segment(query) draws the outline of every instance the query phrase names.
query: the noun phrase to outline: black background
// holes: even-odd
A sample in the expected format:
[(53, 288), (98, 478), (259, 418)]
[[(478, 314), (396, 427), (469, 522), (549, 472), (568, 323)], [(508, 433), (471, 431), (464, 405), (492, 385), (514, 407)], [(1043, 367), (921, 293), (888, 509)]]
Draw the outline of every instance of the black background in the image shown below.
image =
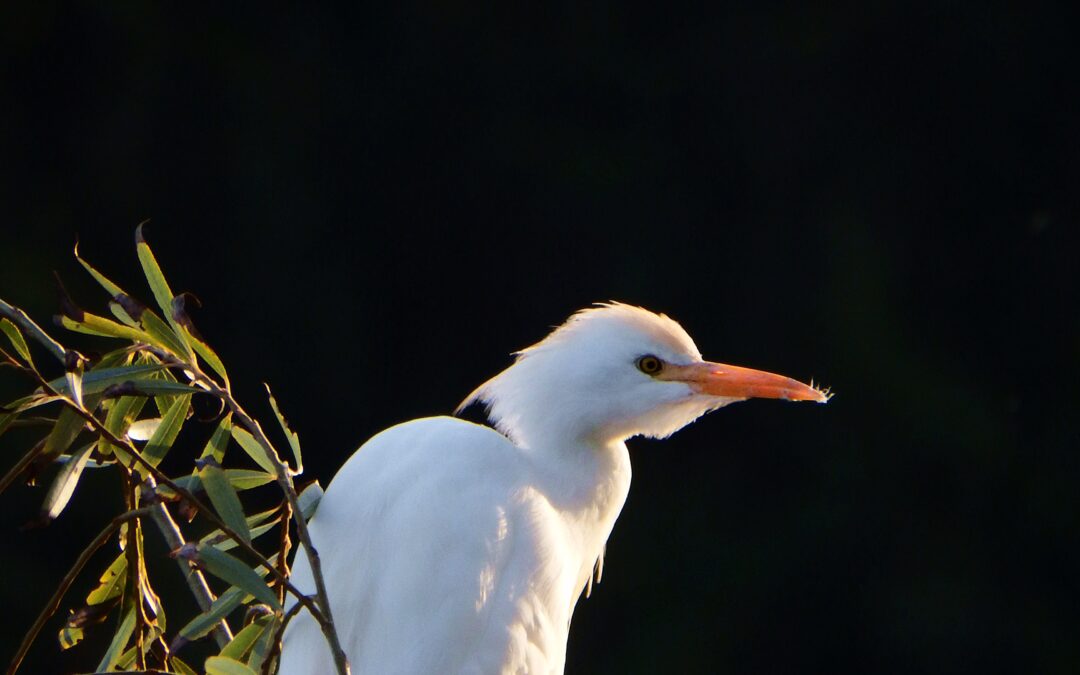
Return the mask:
[[(51, 274), (56, 269), (80, 304), (101, 311), (105, 298), (73, 261), (71, 244), (123, 286), (149, 300), (135, 257), (132, 232), (140, 220), (172, 284), (204, 300), (194, 318), (230, 367), (238, 394), (251, 410), (267, 416), (260, 382), (268, 381), (304, 443), (309, 475), (327, 482), (353, 448), (390, 423), (451, 411), (462, 397), (575, 309), (613, 298), (666, 312), (683, 323), (708, 358), (772, 370), (834, 387), (829, 406), (753, 401), (719, 411), (665, 442), (631, 441), (635, 484), (610, 542), (604, 581), (574, 615), (567, 669), (569, 673), (1074, 672), (1080, 669), (1077, 411), (1080, 359), (1075, 272), (1080, 125), (1076, 106), (1076, 18), (1054, 3), (753, 4), (689, 11), (664, 6), (413, 3), (351, 9), (37, 2), (1, 8), (0, 295), (44, 320), (57, 309)], [(42, 500), (43, 489), (12, 488), (0, 505), (1, 661), (5, 661), (82, 545), (112, 513), (114, 477), (93, 471), (62, 518), (46, 530), (19, 531)], [(103, 648), (95, 641), (60, 656), (55, 645), (56, 618), (34, 648), (25, 672), (90, 671)], [(0, 441), (0, 470), (35, 438), (12, 432)], [(169, 562), (157, 582), (187, 602)], [(23, 386), (10, 371), (0, 371), (5, 400)]]

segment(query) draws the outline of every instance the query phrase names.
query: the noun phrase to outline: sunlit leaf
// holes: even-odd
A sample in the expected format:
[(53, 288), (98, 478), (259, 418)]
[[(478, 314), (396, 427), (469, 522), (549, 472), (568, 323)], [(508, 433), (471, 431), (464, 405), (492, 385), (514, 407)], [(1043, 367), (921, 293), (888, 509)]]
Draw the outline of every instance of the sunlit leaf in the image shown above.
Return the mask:
[(75, 403), (80, 407), (84, 407), (83, 390), (82, 385), (83, 379), (84, 363), (81, 358), (77, 357), (68, 365), (65, 376), (65, 381)]
[(186, 663), (175, 656), (169, 656), (169, 663), (172, 670), (179, 675), (199, 675), (198, 672)]
[(127, 572), (127, 557), (126, 553), (121, 553), (112, 563), (99, 578), (99, 585), (92, 590), (85, 599), (88, 605), (100, 604), (120, 596), (123, 590)]
[[(240, 491), (262, 486), (274, 481), (276, 477), (263, 471), (243, 469), (225, 469), (224, 471), (233, 488)], [(197, 474), (177, 478), (173, 480), (178, 486), (190, 492), (195, 492), (203, 488)], [(161, 484), (158, 488), (159, 493), (169, 498), (176, 497), (167, 486)]]
[[(147, 364), (91, 370), (83, 375), (82, 384), (84, 396), (94, 393), (102, 392), (111, 385), (123, 383), (127, 381), (140, 381), (146, 379), (152, 373), (162, 370), (164, 366), (157, 364)], [(62, 395), (70, 395), (70, 390), (66, 378), (62, 377), (50, 381), (47, 385)]]
[(263, 448), (249, 432), (237, 425), (232, 425), (231, 432), (233, 437), (247, 454), (261, 467), (271, 474), (276, 475), (275, 463), (268, 457), (266, 452)]
[(174, 295), (152, 251), (144, 238), (142, 231), (143, 224), (140, 224), (136, 231), (137, 252), (141, 265), (154, 297), (172, 328), (173, 334), (182, 345), (182, 350), (178, 353), (185, 355), (189, 361), (193, 360), (193, 355), (181, 328), (172, 317), (172, 306)]
[(16, 325), (4, 317), (0, 322), (0, 328), (8, 337), (16, 351), (24, 360), (28, 365), (33, 365), (31, 354), (23, 336)]
[(90, 443), (73, 453), (71, 459), (62, 466), (51, 486), (42, 507), (42, 516), (47, 522), (57, 518), (70, 501), (91, 452), (97, 441)]
[(258, 675), (254, 670), (244, 663), (239, 662), (222, 656), (210, 656), (205, 663), (205, 670), (207, 675)]
[(297, 435), (289, 426), (286, 420), (282, 414), (274, 397), (268, 385), (264, 384), (267, 392), (272, 409), (290, 445), (296, 464), (296, 469), (292, 471), (293, 475), (300, 475), (303, 471), (303, 466), (300, 443)]
[[(104, 425), (107, 430), (119, 438), (123, 438), (129, 431), (129, 428), (141, 412), (146, 401), (146, 397), (136, 396), (122, 396), (111, 401)], [(99, 445), (99, 452), (107, 456), (113, 452), (114, 446), (103, 440)], [(126, 460), (126, 452), (121, 449), (120, 456)]]
[(58, 640), (61, 650), (67, 650), (81, 642), (85, 636), (85, 632), (82, 626), (69, 626), (65, 624), (58, 633)]
[(220, 656), (237, 660), (243, 660), (272, 619), (273, 615), (268, 615), (251, 622), (240, 631), (234, 637), (220, 652)]
[(181, 629), (179, 635), (185, 639), (191, 641), (201, 638), (210, 633), (218, 624), (241, 604), (248, 595), (243, 590), (236, 587), (231, 587), (215, 600), (207, 611), (197, 616)]
[(98, 671), (108, 671), (112, 669), (118, 660), (133, 633), (135, 624), (135, 608), (131, 607), (126, 612), (112, 640), (101, 661), (95, 670)]
[(114, 321), (110, 319), (87, 312), (81, 312), (77, 318), (64, 315), (60, 315), (60, 322), (63, 327), (71, 331), (92, 335), (128, 339), (140, 343), (163, 347), (162, 343), (146, 331)]
[(66, 406), (59, 414), (57, 422), (46, 439), (42, 454), (43, 458), (54, 458), (65, 452), (84, 427), (85, 420), (74, 410)]
[(278, 616), (270, 616), (268, 625), (258, 637), (251, 649), (247, 664), (257, 671), (261, 671), (263, 664), (273, 648), (275, 635), (278, 629), (279, 621)]
[(219, 465), (211, 459), (207, 459), (199, 470), (199, 476), (203, 486), (214, 508), (225, 523), (237, 534), (246, 541), (250, 543), (251, 535), (247, 525), (242, 505), (235, 491), (232, 487), (225, 473)]
[(162, 418), (145, 418), (132, 423), (127, 430), (127, 435), (130, 440), (137, 441), (148, 441), (160, 426), (162, 422)]
[(260, 601), (265, 603), (276, 609), (280, 609), (276, 593), (268, 587), (259, 574), (254, 571), (239, 559), (212, 546), (201, 543), (198, 547), (198, 558), (202, 567), (215, 576), (243, 590)]
[[(177, 398), (163, 418), (161, 423), (147, 442), (143, 450), (143, 456), (151, 465), (156, 466), (164, 457), (172, 446), (186, 418), (190, 405), (190, 396), (182, 396)], [(140, 465), (139, 469), (140, 473), (145, 473), (146, 469)]]
[[(272, 530), (280, 521), (281, 513), (279, 508), (276, 507), (245, 518), (245, 523), (250, 531), (251, 539), (254, 539), (268, 531)], [(203, 537), (199, 542), (213, 545), (222, 550), (229, 550), (238, 545), (220, 529), (216, 529)]]
[(316, 512), (324, 492), (319, 483), (316, 481), (309, 485), (298, 495), (297, 502), (305, 521), (310, 520)]
[(221, 419), (203, 450), (200, 459), (211, 457), (220, 464), (224, 461), (224, 457), (228, 442), (231, 436), (231, 413), (226, 415)]
[(74, 255), (78, 261), (108, 293), (112, 297), (125, 293), (122, 289), (94, 268), (79, 255), (77, 242), (74, 249)]
[(177, 357), (186, 361), (190, 361), (192, 357), (191, 353), (184, 342), (178, 337), (172, 328), (167, 324), (154, 312), (150, 310), (145, 310), (140, 317), (140, 323), (143, 329), (165, 349)]

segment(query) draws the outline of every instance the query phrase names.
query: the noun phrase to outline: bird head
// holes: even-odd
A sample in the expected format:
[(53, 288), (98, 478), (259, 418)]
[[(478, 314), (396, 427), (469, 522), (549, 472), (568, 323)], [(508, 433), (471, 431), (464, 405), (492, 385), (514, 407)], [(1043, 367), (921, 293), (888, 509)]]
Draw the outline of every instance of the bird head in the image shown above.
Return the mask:
[(514, 364), (475, 390), (459, 407), (459, 411), (474, 402), (485, 402), (496, 428), (526, 447), (550, 437), (555, 429), (559, 436), (604, 443), (633, 436), (666, 437), (711, 410), (752, 397), (827, 402), (829, 393), (786, 377), (767, 372), (705, 361), (684, 328), (667, 316), (620, 303), (607, 303), (577, 312), (542, 341), (517, 353)]

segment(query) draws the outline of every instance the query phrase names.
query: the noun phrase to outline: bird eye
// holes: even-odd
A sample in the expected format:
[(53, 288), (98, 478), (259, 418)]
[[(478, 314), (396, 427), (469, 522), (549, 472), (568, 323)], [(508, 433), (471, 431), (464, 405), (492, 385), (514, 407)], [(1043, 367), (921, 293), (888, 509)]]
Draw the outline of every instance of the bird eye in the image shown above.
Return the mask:
[(650, 355), (645, 355), (638, 359), (637, 366), (643, 373), (650, 375), (655, 375), (661, 371), (662, 367), (662, 362), (656, 356)]

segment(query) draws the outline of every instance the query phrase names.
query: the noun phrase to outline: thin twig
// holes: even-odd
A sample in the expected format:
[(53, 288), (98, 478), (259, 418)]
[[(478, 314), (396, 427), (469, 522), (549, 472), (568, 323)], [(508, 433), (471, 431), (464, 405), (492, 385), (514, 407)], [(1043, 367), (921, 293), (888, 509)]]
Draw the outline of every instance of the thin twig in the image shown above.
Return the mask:
[(282, 619), (280, 624), (275, 631), (271, 648), (267, 654), (262, 666), (261, 675), (270, 675), (270, 668), (274, 658), (280, 654), (284, 632), (288, 624), (299, 612), (302, 607), (301, 603), (296, 603), (286, 612)]
[(260, 424), (249, 415), (229, 392), (199, 370), (197, 366), (191, 366), (182, 363), (178, 366), (189, 368), (195, 381), (200, 381), (207, 387), (208, 391), (226, 402), (237, 420), (249, 430), (275, 468), (277, 480), (293, 512), (293, 518), (297, 526), (297, 531), (308, 559), (316, 589), (316, 596), (325, 618), (325, 622), (320, 622), (320, 626), (331, 649), (339, 675), (349, 675), (350, 669), (347, 657), (341, 645), (334, 622), (319, 556), (315, 548), (299, 505), (296, 491), (286, 466), (280, 459), (271, 443), (263, 431)]
[(25, 636), (9, 666), (6, 675), (14, 675), (43, 626), (59, 607), (65, 594), (94, 553), (100, 548), (123, 523), (149, 513), (150, 508), (142, 508), (116, 516), (91, 542), (81, 553), (74, 564), (63, 578), (56, 590)]
[[(127, 525), (127, 539), (125, 551), (128, 565), (128, 579), (131, 585), (131, 594), (134, 603), (135, 619), (134, 633), (136, 642), (136, 667), (145, 669), (144, 638), (147, 622), (144, 609), (142, 582), (142, 569), (140, 557), (140, 541), (141, 536), (140, 519), (136, 517)], [(137, 484), (130, 471), (125, 471), (123, 475), (126, 490), (129, 510), (133, 511), (138, 508)]]
[[(201, 570), (191, 565), (181, 558), (177, 556), (176, 561), (201, 611), (205, 612), (209, 610), (215, 598)], [(180, 548), (186, 543), (180, 530), (164, 502), (159, 502), (153, 506), (151, 517), (157, 526), (170, 550), (176, 550)], [(213, 636), (218, 647), (222, 648), (232, 640), (233, 635), (227, 622), (224, 618), (214, 629)], [(154, 481), (151, 477), (147, 481)]]
[(167, 486), (183, 499), (198, 510), (212, 523), (220, 529), (241, 548), (251, 555), (296, 597), (312, 614), (322, 626), (327, 619), (323, 615), (320, 608), (286, 578), (281, 577), (275, 565), (231, 528), (200, 500), (187, 490), (180, 486), (147, 460), (130, 441), (121, 439), (111, 432), (91, 413), (70, 398), (59, 394), (45, 379), (38, 374), (39, 381), (45, 392), (59, 397), (59, 400), (74, 410), (92, 426), (94, 430), (111, 443), (124, 449), (158, 481)]

